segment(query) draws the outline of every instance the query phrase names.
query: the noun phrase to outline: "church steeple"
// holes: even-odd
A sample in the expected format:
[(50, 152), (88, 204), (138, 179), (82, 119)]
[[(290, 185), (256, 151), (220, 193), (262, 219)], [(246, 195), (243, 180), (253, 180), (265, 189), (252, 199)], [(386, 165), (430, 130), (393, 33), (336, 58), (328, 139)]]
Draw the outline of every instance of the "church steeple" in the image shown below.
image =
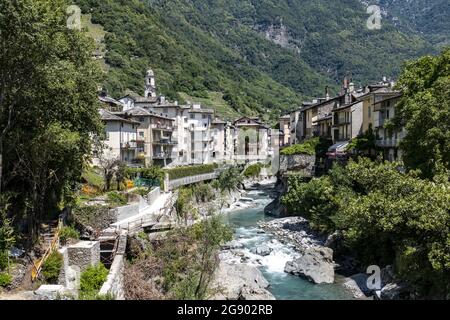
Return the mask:
[(156, 91), (156, 87), (155, 76), (153, 70), (149, 69), (150, 70), (147, 70), (145, 78), (145, 97), (147, 98), (151, 97), (155, 97), (157, 96)]

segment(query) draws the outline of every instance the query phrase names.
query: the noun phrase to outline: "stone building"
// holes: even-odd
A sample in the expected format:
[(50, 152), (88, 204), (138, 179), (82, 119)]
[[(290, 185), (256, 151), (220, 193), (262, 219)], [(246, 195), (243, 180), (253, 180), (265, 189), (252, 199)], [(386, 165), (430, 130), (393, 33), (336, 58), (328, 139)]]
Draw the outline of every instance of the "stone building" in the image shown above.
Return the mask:
[(270, 158), (270, 149), (271, 145), (270, 138), (270, 128), (261, 122), (258, 117), (242, 117), (234, 122), (233, 124), (237, 131), (237, 135), (235, 147), (235, 160), (238, 162), (246, 162), (265, 161)]

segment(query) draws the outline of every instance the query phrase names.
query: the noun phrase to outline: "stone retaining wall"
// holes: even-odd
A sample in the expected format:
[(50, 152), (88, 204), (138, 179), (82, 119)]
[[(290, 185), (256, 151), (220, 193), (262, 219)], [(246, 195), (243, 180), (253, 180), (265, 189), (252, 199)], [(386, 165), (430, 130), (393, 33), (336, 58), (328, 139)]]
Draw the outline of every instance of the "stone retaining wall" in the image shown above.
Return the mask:
[(122, 231), (118, 241), (119, 241), (116, 254), (112, 264), (106, 281), (103, 285), (99, 293), (101, 295), (105, 295), (112, 296), (116, 300), (125, 300), (124, 285), (125, 254), (128, 234), (127, 231)]
[(280, 155), (280, 172), (283, 173), (290, 171), (302, 172), (304, 176), (310, 177), (314, 176), (314, 167), (316, 159), (315, 155), (298, 154), (300, 155)]

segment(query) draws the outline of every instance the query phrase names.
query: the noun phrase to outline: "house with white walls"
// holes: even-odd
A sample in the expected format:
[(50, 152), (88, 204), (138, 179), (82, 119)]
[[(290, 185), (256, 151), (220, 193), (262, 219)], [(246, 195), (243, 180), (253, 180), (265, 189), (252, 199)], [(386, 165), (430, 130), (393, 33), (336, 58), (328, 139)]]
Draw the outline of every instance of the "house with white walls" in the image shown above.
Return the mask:
[(93, 162), (94, 165), (99, 165), (100, 158), (109, 159), (116, 159), (128, 164), (129, 165), (135, 165), (137, 157), (137, 130), (140, 124), (139, 122), (129, 119), (125, 119), (118, 116), (109, 111), (101, 109), (99, 111), (101, 119), (105, 126), (104, 129), (104, 144), (102, 150), (95, 150)]

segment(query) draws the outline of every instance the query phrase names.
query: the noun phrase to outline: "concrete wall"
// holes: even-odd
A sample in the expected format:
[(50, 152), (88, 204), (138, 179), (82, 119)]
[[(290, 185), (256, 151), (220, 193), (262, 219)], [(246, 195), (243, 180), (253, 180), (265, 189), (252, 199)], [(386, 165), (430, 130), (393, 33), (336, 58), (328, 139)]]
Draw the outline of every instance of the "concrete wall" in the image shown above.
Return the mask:
[(148, 205), (152, 205), (156, 199), (160, 196), (160, 191), (161, 191), (160, 187), (157, 187), (151, 191), (147, 196), (147, 201)]
[(139, 214), (140, 204), (141, 203), (135, 203), (130, 205), (119, 207), (112, 209), (111, 210), (115, 211), (117, 215), (117, 221), (121, 221), (128, 218)]
[(351, 114), (352, 128), (351, 137), (352, 139), (363, 133), (363, 102), (362, 102), (355, 104), (351, 109)]
[(127, 239), (128, 232), (122, 230), (119, 240), (117, 251), (109, 272), (107, 279), (100, 290), (99, 295), (109, 295), (113, 296), (115, 300), (125, 300), (124, 283), (125, 257), (124, 257), (126, 249)]

